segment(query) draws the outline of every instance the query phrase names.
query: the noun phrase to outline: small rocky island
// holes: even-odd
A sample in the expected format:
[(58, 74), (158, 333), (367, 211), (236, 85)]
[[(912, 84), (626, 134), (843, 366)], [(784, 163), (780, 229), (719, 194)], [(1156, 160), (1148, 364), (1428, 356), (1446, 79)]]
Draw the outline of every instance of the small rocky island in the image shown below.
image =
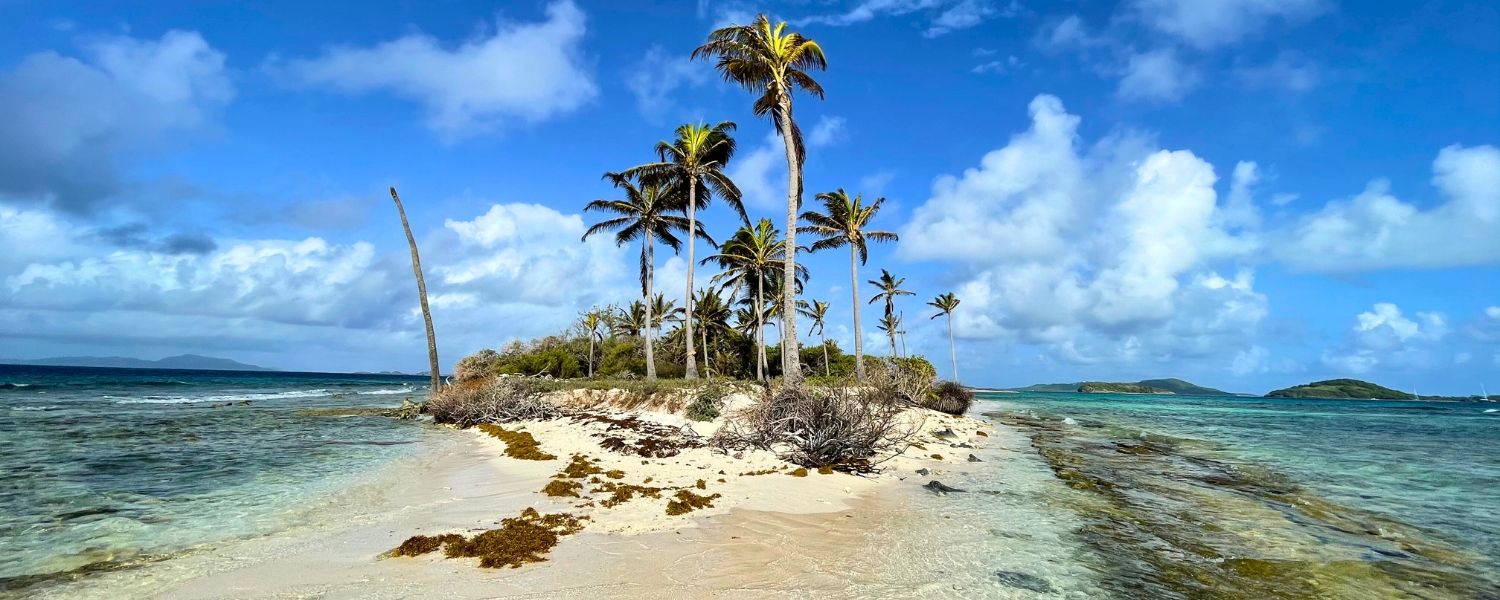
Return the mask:
[(1357, 399), (1379, 399), (1408, 400), (1417, 399), (1414, 395), (1360, 380), (1350, 379), (1335, 379), (1314, 382), (1273, 391), (1265, 395), (1269, 397), (1292, 398)]

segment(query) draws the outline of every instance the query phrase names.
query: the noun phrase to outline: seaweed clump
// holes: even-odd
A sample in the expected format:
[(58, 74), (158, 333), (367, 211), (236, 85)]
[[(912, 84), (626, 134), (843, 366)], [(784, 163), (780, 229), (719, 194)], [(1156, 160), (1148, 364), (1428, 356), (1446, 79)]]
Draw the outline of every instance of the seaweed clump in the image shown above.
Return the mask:
[(664, 488), (609, 482), (604, 482), (598, 487), (591, 491), (595, 493), (609, 493), (610, 497), (600, 501), (600, 507), (611, 508), (634, 499), (638, 495), (653, 498), (660, 498), (660, 493)]
[(558, 477), (581, 479), (592, 475), (596, 475), (604, 472), (586, 456), (579, 454), (574, 454), (571, 458), (570, 462), (558, 475)]
[(409, 538), (391, 552), (390, 556), (415, 556), (433, 552), (442, 547), (447, 558), (480, 558), (480, 567), (495, 568), (506, 566), (517, 568), (526, 563), (546, 561), (545, 555), (560, 541), (560, 537), (581, 531), (586, 519), (563, 513), (542, 515), (532, 508), (527, 508), (519, 516), (503, 519), (500, 528), (489, 530), (467, 538), (456, 533), (437, 536), (416, 536)]
[(809, 471), (804, 467), (799, 467), (788, 474), (794, 477), (806, 477), (809, 475)]
[(713, 507), (712, 501), (722, 496), (716, 493), (710, 496), (697, 495), (687, 490), (680, 490), (675, 494), (676, 500), (669, 501), (665, 513), (670, 516), (682, 515), (700, 509)]
[(539, 442), (528, 432), (507, 430), (499, 426), (487, 423), (482, 423), (476, 426), (483, 432), (506, 443), (505, 455), (521, 460), (547, 461), (556, 459), (556, 456), (541, 451)]
[(541, 490), (543, 494), (552, 497), (581, 497), (579, 493), (582, 487), (582, 483), (574, 481), (569, 481), (562, 479), (553, 479)]
[(824, 465), (818, 468), (819, 473), (824, 475), (833, 474), (834, 470), (833, 466), (829, 465)]

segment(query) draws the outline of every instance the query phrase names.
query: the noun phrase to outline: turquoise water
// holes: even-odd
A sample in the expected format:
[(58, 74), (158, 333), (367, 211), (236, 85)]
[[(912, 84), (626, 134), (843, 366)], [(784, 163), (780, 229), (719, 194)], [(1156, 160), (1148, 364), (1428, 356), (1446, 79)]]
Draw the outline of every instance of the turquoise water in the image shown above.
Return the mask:
[(1108, 588), (1126, 597), (1194, 597), (1242, 584), (1265, 586), (1245, 592), (1243, 597), (1305, 597), (1319, 592), (1330, 597), (1500, 597), (1494, 574), (1500, 566), (1500, 441), (1500, 412), (1495, 404), (1040, 393), (981, 395), (1002, 407), (989, 414), (1030, 434), (1033, 448), (1049, 461), (1058, 477), (1080, 492), (1073, 508), (1093, 521), (1078, 533)]
[(305, 416), (298, 411), (309, 408), (389, 407), (426, 394), (427, 379), (407, 376), (0, 366), (0, 480), (0, 592), (20, 592), (56, 581), (166, 558), (202, 545), (271, 532), (295, 524), (308, 501), (351, 484), (378, 466), (416, 451), (429, 428), (386, 418)]

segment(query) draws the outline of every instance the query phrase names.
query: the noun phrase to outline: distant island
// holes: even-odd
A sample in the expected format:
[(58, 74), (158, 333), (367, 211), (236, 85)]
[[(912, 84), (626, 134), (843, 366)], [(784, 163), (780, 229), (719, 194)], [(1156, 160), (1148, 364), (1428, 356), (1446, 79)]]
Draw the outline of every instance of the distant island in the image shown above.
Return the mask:
[(1384, 399), (1407, 400), (1417, 399), (1414, 395), (1360, 380), (1350, 379), (1335, 379), (1314, 382), (1273, 391), (1265, 395), (1269, 397), (1292, 398), (1359, 399)]
[(14, 359), (0, 359), (2, 363), (10, 364), (40, 366), (65, 366), (117, 368), (156, 369), (214, 370), (260, 371), (276, 371), (276, 369), (247, 364), (229, 359), (190, 354), (184, 354), (155, 360), (150, 360), (122, 357), (90, 357), (86, 356), (64, 357), (56, 357), (26, 360)]
[(1201, 386), (1176, 378), (1142, 380), (1134, 383), (1114, 382), (1080, 382), (1074, 383), (1040, 384), (1015, 389), (1012, 391), (1029, 392), (1106, 393), (1163, 394), (1217, 396), (1232, 396), (1236, 394), (1212, 388)]

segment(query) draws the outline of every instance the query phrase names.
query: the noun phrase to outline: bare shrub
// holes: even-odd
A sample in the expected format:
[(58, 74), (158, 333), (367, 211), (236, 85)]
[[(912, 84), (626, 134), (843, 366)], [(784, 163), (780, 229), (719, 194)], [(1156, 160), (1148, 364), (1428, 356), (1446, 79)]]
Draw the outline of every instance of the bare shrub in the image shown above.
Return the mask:
[(501, 357), (499, 353), (491, 349), (483, 349), (460, 360), (456, 365), (454, 371), (454, 377), (459, 382), (472, 381), (485, 378), (495, 374), (498, 363)]
[(539, 420), (560, 417), (564, 413), (559, 407), (543, 397), (543, 392), (536, 381), (519, 377), (506, 377), (483, 380), (472, 380), (448, 387), (427, 401), (426, 410), (439, 423), (451, 423), (463, 429), (481, 423), (500, 423), (523, 420)]
[(889, 401), (892, 394), (872, 394), (851, 385), (828, 387), (784, 387), (769, 394), (759, 403), (739, 415), (716, 434), (714, 442), (723, 448), (758, 447), (775, 451), (784, 460), (808, 467), (832, 467), (850, 471), (866, 471), (871, 468), (870, 459), (879, 453), (899, 451), (918, 428), (900, 418), (904, 405)]
[(870, 394), (873, 400), (886, 403), (901, 404), (912, 406), (922, 406), (932, 390), (933, 376), (924, 369), (914, 368), (898, 362), (882, 360), (867, 366), (867, 375), (864, 383), (865, 393)]
[(949, 381), (943, 381), (935, 385), (922, 404), (926, 408), (952, 415), (963, 415), (968, 411), (974, 400), (974, 395), (972, 391), (955, 382)]

